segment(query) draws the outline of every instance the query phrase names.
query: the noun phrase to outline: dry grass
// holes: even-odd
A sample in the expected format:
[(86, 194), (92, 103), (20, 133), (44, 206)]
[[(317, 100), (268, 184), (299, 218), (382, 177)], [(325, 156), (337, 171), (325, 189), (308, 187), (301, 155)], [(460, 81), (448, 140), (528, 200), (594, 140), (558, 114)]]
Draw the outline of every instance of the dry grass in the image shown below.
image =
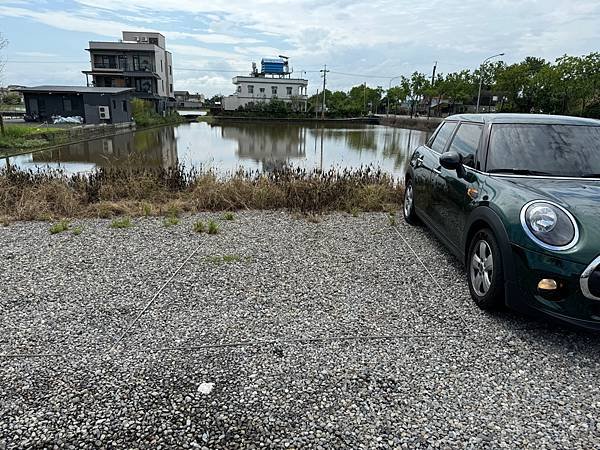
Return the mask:
[(67, 176), (60, 172), (0, 171), (0, 216), (7, 220), (49, 220), (66, 217), (94, 217), (109, 218), (121, 216), (135, 217), (152, 215), (177, 216), (186, 212), (209, 211), (233, 211), (243, 209), (287, 209), (312, 214), (335, 210), (352, 211), (385, 211), (401, 206), (403, 188), (387, 175), (369, 168), (356, 171), (326, 172), (285, 169), (271, 174), (239, 173), (227, 178), (219, 178), (215, 174), (177, 168), (172, 170), (100, 170), (88, 175)]

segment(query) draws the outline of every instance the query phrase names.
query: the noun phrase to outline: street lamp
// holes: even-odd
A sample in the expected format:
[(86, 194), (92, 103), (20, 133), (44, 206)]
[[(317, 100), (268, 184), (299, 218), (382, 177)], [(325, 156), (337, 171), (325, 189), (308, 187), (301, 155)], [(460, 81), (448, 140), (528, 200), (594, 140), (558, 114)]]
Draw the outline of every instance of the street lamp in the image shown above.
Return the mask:
[(489, 57), (485, 59), (482, 63), (480, 67), (480, 79), (478, 95), (477, 102), (476, 112), (478, 113), (479, 111), (482, 86), (483, 78), (483, 72), (486, 62), (492, 59), (500, 56), (504, 56), (504, 53), (500, 53)]
[(389, 90), (390, 92), (392, 82), (393, 80), (401, 78), (403, 76), (398, 76), (390, 78), (389, 82), (389, 86), (387, 94), (387, 108), (386, 117), (389, 117), (390, 101), (390, 95)]

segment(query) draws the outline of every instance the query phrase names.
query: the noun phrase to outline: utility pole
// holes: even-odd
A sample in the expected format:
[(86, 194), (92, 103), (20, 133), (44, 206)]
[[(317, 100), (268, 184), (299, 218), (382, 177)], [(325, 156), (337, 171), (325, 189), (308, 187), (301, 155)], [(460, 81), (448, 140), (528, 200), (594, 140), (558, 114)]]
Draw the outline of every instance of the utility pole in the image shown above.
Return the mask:
[(321, 118), (324, 119), (325, 117), (325, 111), (326, 91), (326, 81), (327, 73), (330, 71), (327, 68), (326, 64), (325, 64), (323, 69), (319, 71), (323, 73), (323, 96), (322, 105)]
[[(435, 83), (435, 78), (437, 66), (437, 61), (435, 61), (432, 73), (431, 83), (431, 87), (433, 88)], [(429, 96), (428, 113), (427, 118), (429, 121), (431, 111), (432, 95)]]
[(318, 107), (317, 109), (319, 96), (319, 92), (318, 88), (316, 93), (315, 100), (316, 100), (315, 107), (315, 119), (318, 119)]

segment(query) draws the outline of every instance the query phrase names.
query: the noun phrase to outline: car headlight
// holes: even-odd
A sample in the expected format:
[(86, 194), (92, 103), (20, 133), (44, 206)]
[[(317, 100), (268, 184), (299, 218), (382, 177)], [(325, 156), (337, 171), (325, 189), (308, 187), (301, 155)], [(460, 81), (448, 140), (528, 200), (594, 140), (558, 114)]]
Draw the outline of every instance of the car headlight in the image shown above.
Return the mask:
[(566, 250), (573, 247), (577, 242), (579, 238), (579, 232), (577, 224), (574, 218), (566, 209), (552, 202), (538, 200), (529, 203), (524, 206), (521, 211), (521, 223), (527, 235), (535, 242), (542, 247), (551, 250)]

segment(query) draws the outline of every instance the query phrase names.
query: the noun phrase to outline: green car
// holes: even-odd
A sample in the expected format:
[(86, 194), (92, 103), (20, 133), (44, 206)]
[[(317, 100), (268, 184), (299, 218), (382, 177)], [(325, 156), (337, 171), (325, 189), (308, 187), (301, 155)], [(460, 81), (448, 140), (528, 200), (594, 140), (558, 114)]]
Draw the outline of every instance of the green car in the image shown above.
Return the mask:
[(589, 329), (600, 330), (600, 121), (571, 117), (519, 114), (467, 114), (448, 117), (437, 129), (427, 143), (414, 151), (405, 178), (404, 217), (409, 224), (423, 223), (465, 264), (471, 296), (480, 308), (491, 309), (506, 305), (520, 311), (548, 317)]

